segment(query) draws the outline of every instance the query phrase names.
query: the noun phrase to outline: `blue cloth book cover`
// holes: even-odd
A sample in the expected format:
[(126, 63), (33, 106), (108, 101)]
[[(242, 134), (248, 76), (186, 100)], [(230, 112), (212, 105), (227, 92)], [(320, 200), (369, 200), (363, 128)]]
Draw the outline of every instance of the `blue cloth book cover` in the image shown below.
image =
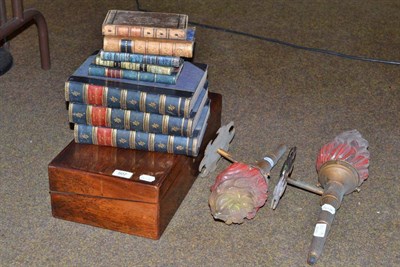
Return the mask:
[(75, 124), (74, 131), (75, 142), (85, 144), (92, 144), (106, 146), (110, 146), (129, 149), (163, 152), (177, 154), (181, 154), (194, 157), (198, 155), (200, 146), (202, 142), (207, 126), (208, 119), (210, 115), (210, 102), (209, 100), (203, 109), (199, 120), (191, 137), (178, 136), (143, 132), (92, 126), (89, 125)]
[(176, 116), (188, 117), (203, 87), (206, 87), (208, 66), (206, 64), (196, 63), (184, 62), (180, 75), (174, 85), (146, 82), (115, 78), (90, 76), (88, 73), (89, 66), (93, 61), (96, 55), (92, 55), (68, 78), (65, 84), (65, 99), (69, 102), (90, 104), (106, 106), (116, 108), (138, 110), (142, 112), (165, 114)]
[(159, 133), (171, 135), (186, 136), (191, 136), (198, 121), (208, 98), (208, 93), (207, 89), (203, 89), (201, 94), (196, 103), (193, 110), (193, 117), (189, 118), (177, 117), (166, 115), (147, 113), (145, 113), (138, 111), (110, 108), (99, 106), (88, 105), (80, 103), (69, 103), (69, 122), (72, 123), (83, 124), (95, 126), (138, 131), (142, 131), (154, 133)]

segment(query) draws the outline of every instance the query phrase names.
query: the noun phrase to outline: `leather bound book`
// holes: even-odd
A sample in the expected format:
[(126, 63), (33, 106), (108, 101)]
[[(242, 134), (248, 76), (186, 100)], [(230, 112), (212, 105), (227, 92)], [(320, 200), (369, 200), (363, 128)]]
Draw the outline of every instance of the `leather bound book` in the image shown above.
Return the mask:
[(100, 50), (98, 56), (103, 60), (119, 62), (127, 62), (143, 64), (149, 64), (161, 66), (175, 67), (179, 67), (183, 64), (184, 60), (183, 58), (170, 56), (151, 55), (137, 54), (133, 53), (117, 52), (111, 52)]
[(184, 62), (179, 76), (175, 85), (167, 84), (138, 81), (127, 79), (114, 78), (88, 75), (89, 66), (95, 61), (96, 55), (90, 55), (65, 82), (65, 99), (67, 102), (106, 106), (112, 108), (116, 108), (132, 110), (137, 110), (143, 112), (163, 114), (181, 117), (189, 117), (196, 102), (201, 93), (203, 88), (207, 86), (208, 64)]
[(89, 125), (75, 124), (74, 131), (75, 142), (85, 144), (94, 144), (104, 146), (110, 146), (122, 148), (170, 153), (177, 154), (181, 154), (194, 157), (198, 155), (200, 146), (202, 142), (207, 126), (208, 121), (210, 114), (210, 109), (208, 104), (203, 109), (200, 115), (200, 118), (194, 130), (193, 134), (189, 137), (156, 133), (150, 133), (146, 130), (150, 129), (150, 126), (145, 126), (145, 131), (136, 131), (102, 127), (91, 126)]
[(89, 105), (78, 103), (69, 103), (68, 111), (69, 117), (69, 122), (72, 123), (127, 130), (136, 131), (142, 131), (150, 133), (183, 136), (191, 137), (201, 116), (202, 112), (208, 101), (208, 91), (203, 89), (202, 95), (197, 101), (194, 107), (192, 116), (188, 118), (150, 113), (144, 113), (139, 111), (118, 109), (99, 106)]
[(165, 13), (155, 12), (130, 11), (124, 10), (109, 10), (104, 20), (102, 27), (102, 33), (106, 36), (124, 36), (167, 39), (179, 39), (184, 40), (186, 39), (186, 35), (188, 23), (188, 16), (184, 14)]

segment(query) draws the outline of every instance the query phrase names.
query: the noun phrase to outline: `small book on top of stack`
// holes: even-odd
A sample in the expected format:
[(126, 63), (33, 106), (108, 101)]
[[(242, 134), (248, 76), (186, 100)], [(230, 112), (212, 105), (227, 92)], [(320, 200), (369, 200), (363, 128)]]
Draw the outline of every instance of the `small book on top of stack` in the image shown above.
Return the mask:
[(65, 97), (69, 105), (69, 121), (74, 124), (75, 142), (80, 143), (110, 146), (150, 151), (155, 151), (197, 156), (206, 129), (210, 111), (210, 101), (208, 97), (207, 64), (193, 63), (185, 60), (193, 56), (195, 28), (188, 26), (188, 15), (150, 12), (110, 10), (107, 14), (102, 26), (103, 46), (101, 50), (88, 57), (84, 62), (65, 82)]

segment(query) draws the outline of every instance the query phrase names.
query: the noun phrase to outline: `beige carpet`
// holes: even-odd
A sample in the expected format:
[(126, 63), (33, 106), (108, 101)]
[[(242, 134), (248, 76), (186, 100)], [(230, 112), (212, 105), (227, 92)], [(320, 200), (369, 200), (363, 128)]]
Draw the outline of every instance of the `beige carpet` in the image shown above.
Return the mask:
[[(102, 46), (101, 24), (108, 9), (136, 9), (135, 1), (59, 1), (26, 0), (24, 8), (35, 7), (45, 15), (49, 29), (52, 68), (48, 71), (41, 70), (36, 28), (32, 26), (10, 41), (14, 64), (11, 70), (0, 78), (1, 153), (0, 204), (0, 266), (305, 266), (308, 251), (319, 209), (319, 196), (292, 187), (288, 188), (276, 211), (269, 209), (269, 203), (258, 212), (256, 218), (241, 225), (228, 225), (214, 221), (210, 214), (207, 199), (216, 175), (230, 163), (222, 160), (216, 172), (196, 181), (159, 241), (155, 241), (52, 218), (48, 189), (47, 165), (74, 136), (68, 126), (63, 87), (64, 82), (88, 55)], [(240, 160), (251, 164), (281, 143), (299, 148), (292, 177), (316, 184), (315, 159), (320, 147), (342, 131), (356, 129), (369, 141), (371, 157), (369, 179), (361, 186), (361, 192), (346, 196), (333, 224), (331, 232), (318, 266), (400, 266), (400, 187), (399, 183), (400, 119), (400, 66), (360, 61), (297, 49), (244, 35), (198, 27), (196, 36), (195, 61), (209, 64), (210, 90), (223, 95), (223, 124), (235, 121), (236, 135), (229, 151)], [(147, 10), (188, 14), (190, 21), (284, 41), (304, 46), (335, 51), (345, 54), (400, 61), (400, 1), (210, 1), (142, 1), (140, 5)], [(272, 172), (271, 184), (277, 183), (282, 160)], [(8, 14), (12, 10), (7, 0)]]

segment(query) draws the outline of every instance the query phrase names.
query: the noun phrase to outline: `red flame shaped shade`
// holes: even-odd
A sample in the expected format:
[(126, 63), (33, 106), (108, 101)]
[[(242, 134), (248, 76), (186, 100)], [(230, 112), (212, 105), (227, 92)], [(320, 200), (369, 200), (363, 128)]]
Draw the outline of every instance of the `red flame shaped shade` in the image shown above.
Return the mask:
[(268, 184), (258, 168), (243, 163), (237, 162), (231, 165), (218, 175), (214, 184), (211, 188), (211, 193), (209, 197), (209, 203), (213, 217), (220, 220), (223, 220), (226, 224), (236, 223), (240, 224), (244, 222), (244, 218), (251, 219), (255, 217), (257, 212), (265, 203), (267, 199)]
[(341, 160), (346, 162), (352, 165), (357, 171), (359, 175), (361, 181), (367, 179), (369, 174), (368, 170), (370, 154), (368, 150), (368, 141), (363, 138), (360, 133), (356, 130), (350, 130), (342, 133), (335, 137), (331, 142), (324, 145), (320, 150), (316, 163), (317, 173), (323, 164), (328, 161), (333, 160)]

